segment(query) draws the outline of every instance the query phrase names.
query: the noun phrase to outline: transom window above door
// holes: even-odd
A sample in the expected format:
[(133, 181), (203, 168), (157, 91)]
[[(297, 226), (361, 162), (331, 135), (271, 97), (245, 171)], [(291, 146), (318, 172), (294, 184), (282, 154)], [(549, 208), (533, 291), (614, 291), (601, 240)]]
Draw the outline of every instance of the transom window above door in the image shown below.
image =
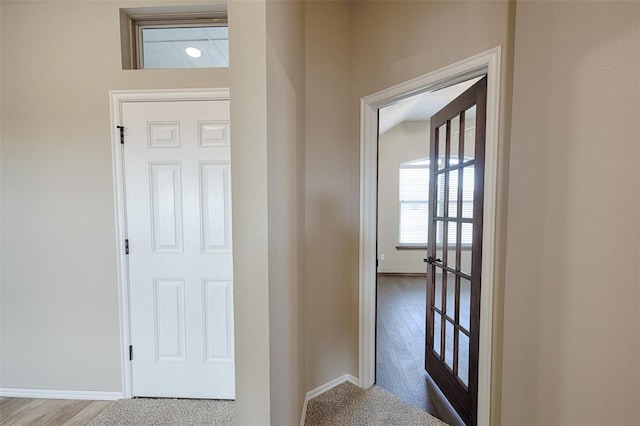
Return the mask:
[(143, 24), (138, 25), (137, 32), (139, 50), (138, 55), (138, 68), (144, 69), (222, 67), (229, 67), (229, 52), (228, 29), (225, 21), (224, 25), (215, 22), (205, 26), (201, 23), (187, 24), (165, 24), (161, 25)]
[(226, 10), (208, 9), (196, 10), (176, 8), (139, 8), (135, 9), (121, 9), (122, 59), (123, 69), (165, 69), (188, 68), (223, 68), (229, 66), (229, 51), (228, 28)]

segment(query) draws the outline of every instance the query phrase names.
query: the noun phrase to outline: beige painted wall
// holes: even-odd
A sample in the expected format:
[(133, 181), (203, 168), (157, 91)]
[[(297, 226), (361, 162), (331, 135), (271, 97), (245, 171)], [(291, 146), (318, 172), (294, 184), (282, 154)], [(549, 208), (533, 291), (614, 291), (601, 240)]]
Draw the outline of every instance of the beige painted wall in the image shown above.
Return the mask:
[(115, 89), (210, 87), (228, 87), (228, 70), (121, 71), (118, 7), (140, 5), (135, 3), (103, 2), (10, 2), (1, 3), (2, 65), (2, 245), (13, 249), (2, 253), (2, 310), (0, 387), (110, 391), (121, 390), (112, 174), (108, 90)]
[(349, 277), (351, 265), (350, 250), (352, 238), (357, 240), (357, 229), (349, 224), (348, 208), (351, 203), (349, 196), (349, 141), (348, 136), (350, 117), (348, 108), (349, 94), (349, 3), (344, 1), (308, 1), (306, 5), (305, 65), (306, 69), (305, 184), (305, 290), (304, 298), (306, 373), (305, 385), (307, 392), (348, 372), (349, 325)]
[[(408, 121), (401, 123), (383, 134), (379, 136), (378, 151), (378, 267), (378, 273), (426, 273), (426, 268), (423, 260), (426, 256), (426, 249), (418, 250), (397, 250), (399, 235), (399, 166), (406, 162), (429, 156), (430, 125), (428, 121)], [(385, 260), (381, 260), (380, 254), (385, 254)]]
[(636, 2), (523, 2), (517, 4), (516, 41), (505, 308), (503, 395), (502, 415), (504, 424), (613, 424), (640, 425), (640, 172), (636, 162), (640, 155), (640, 83), (640, 4)]
[(242, 0), (231, 0), (228, 5), (230, 40), (230, 86), (231, 90), (232, 172), (234, 268), (234, 287), (236, 370), (236, 419), (238, 424), (269, 424), (271, 412), (269, 341), (270, 337), (269, 316), (269, 271), (267, 141), (267, 94), (266, 7), (265, 0), (246, 1)]
[(350, 133), (348, 154), (349, 180), (349, 233), (357, 235), (349, 247), (350, 336), (349, 355), (349, 372), (357, 374), (358, 338), (358, 283), (357, 279), (358, 243), (357, 239), (359, 206), (359, 102), (360, 98), (497, 46), (503, 46), (499, 146), (499, 185), (497, 242), (495, 312), (494, 328), (498, 331), (494, 337), (493, 360), (494, 386), (492, 410), (492, 421), (500, 423), (500, 391), (501, 353), (502, 305), (506, 219), (507, 165), (510, 128), (511, 76), (515, 4), (505, 1), (443, 2), (422, 1), (360, 1), (351, 3), (350, 19), (351, 83), (349, 110), (350, 118)]
[(305, 69), (304, 55), (305, 41), (305, 6), (302, 0), (268, 0), (266, 4), (267, 56), (267, 128), (269, 255), (269, 297), (271, 425), (294, 425), (299, 423), (305, 394), (304, 323), (303, 310), (304, 180)]

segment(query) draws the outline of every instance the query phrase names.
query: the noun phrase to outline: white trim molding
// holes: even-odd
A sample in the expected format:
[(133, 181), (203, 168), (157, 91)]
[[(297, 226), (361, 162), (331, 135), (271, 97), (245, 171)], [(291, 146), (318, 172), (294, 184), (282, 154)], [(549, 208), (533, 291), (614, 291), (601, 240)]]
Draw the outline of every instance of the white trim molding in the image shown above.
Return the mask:
[(352, 383), (356, 386), (360, 386), (358, 379), (353, 376), (349, 374), (345, 374), (307, 392), (304, 401), (302, 411), (300, 426), (304, 426), (305, 422), (308, 403), (310, 400), (340, 385), (346, 382)]
[(0, 388), (0, 396), (5, 397), (25, 398), (46, 399), (58, 399), (81, 400), (102, 400), (106, 401), (115, 400), (123, 398), (123, 392), (89, 391), (63, 390), (37, 389), (15, 388)]
[(492, 49), (456, 63), (361, 99), (360, 164), (360, 232), (359, 255), (359, 379), (361, 387), (370, 388), (375, 382), (376, 267), (377, 211), (377, 159), (378, 110), (413, 95), (446, 87), (482, 75), (487, 75), (487, 113), (483, 237), (482, 282), (480, 325), (478, 395), (478, 424), (490, 424), (491, 382), (491, 358), (493, 318), (495, 239), (497, 204), (497, 184), (500, 83), (501, 59), (501, 46)]
[(125, 251), (124, 241), (127, 237), (125, 192), (124, 187), (123, 152), (118, 126), (122, 126), (122, 103), (137, 102), (205, 101), (210, 100), (230, 100), (230, 93), (228, 88), (220, 88), (218, 89), (137, 90), (109, 91), (110, 103), (113, 176), (116, 235), (116, 250), (120, 324), (121, 360), (123, 391), (121, 397), (132, 398), (132, 385), (131, 366), (129, 358), (130, 330), (129, 281), (128, 263)]

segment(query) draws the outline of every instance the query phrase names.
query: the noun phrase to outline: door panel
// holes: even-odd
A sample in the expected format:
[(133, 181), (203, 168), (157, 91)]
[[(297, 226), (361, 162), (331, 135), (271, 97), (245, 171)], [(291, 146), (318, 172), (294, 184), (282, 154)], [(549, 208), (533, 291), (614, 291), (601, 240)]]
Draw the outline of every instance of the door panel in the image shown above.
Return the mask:
[(425, 359), (425, 367), (464, 421), (468, 424), (476, 424), (477, 410), (477, 387), (481, 276), (482, 222), (484, 171), (484, 147), (486, 112), (486, 78), (483, 78), (431, 118), (431, 144), (430, 163), (438, 166), (431, 168), (429, 221), (430, 225), (427, 264), (427, 325)]
[(126, 132), (124, 149), (127, 232), (129, 243), (130, 332), (133, 349), (132, 372), (133, 396), (207, 398), (233, 399), (235, 395), (234, 380), (232, 277), (230, 152), (228, 126), (229, 120), (229, 101), (192, 101), (188, 102), (143, 102), (122, 104), (123, 122)]

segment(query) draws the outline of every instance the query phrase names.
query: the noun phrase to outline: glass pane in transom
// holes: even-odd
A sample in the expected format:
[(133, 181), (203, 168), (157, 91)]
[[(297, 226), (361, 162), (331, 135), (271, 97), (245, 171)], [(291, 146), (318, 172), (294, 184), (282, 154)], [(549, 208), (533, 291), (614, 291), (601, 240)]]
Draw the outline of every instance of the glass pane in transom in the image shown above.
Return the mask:
[(229, 52), (228, 27), (224, 26), (215, 27), (207, 26), (201, 27), (189, 26), (187, 27), (144, 27), (141, 31), (142, 42), (141, 42), (143, 69), (169, 68), (229, 67)]

